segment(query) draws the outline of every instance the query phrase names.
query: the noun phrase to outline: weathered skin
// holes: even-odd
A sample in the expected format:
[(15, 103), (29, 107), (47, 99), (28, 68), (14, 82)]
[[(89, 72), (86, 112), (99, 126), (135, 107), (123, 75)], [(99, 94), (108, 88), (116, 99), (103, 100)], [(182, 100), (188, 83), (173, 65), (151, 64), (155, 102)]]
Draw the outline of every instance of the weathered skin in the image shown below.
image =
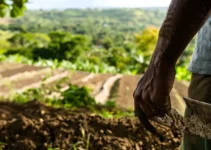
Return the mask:
[(165, 21), (164, 21), (159, 33), (159, 36), (155, 50), (149, 66), (144, 75), (140, 80), (134, 93), (134, 98), (135, 112), (147, 129), (154, 133), (156, 133), (155, 129), (148, 120), (150, 117), (157, 116), (162, 116), (171, 109), (170, 102), (169, 94), (173, 86), (174, 81), (175, 77), (175, 65), (179, 57), (182, 53), (190, 41), (205, 22), (209, 16), (211, 12), (211, 0), (172, 0)]

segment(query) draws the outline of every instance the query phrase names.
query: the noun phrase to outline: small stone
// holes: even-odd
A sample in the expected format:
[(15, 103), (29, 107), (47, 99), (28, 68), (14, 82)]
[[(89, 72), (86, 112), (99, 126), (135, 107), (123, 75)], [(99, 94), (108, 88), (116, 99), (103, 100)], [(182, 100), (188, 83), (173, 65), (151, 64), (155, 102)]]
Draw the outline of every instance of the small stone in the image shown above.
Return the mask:
[(145, 141), (148, 143), (150, 141), (148, 137), (145, 137)]
[(143, 142), (141, 141), (137, 143), (141, 146), (143, 146)]
[(6, 114), (3, 113), (1, 116), (2, 118), (6, 118)]
[(103, 134), (104, 134), (104, 130), (100, 130), (100, 133)]
[(57, 116), (59, 120), (63, 120), (62, 116), (61, 115), (57, 115)]
[(174, 137), (173, 142), (177, 143), (181, 141), (177, 138), (175, 138)]
[(44, 147), (48, 147), (48, 144), (46, 143), (44, 143)]
[(41, 117), (39, 120), (42, 124), (44, 121)]
[(42, 133), (46, 136), (48, 136), (49, 135), (47, 131), (45, 131)]
[(43, 110), (41, 110), (41, 114), (44, 115), (45, 113), (45, 111)]
[(107, 130), (108, 135), (109, 134), (112, 134), (112, 131), (111, 130)]
[(140, 150), (139, 146), (137, 145), (139, 144), (135, 144), (135, 148), (136, 150)]

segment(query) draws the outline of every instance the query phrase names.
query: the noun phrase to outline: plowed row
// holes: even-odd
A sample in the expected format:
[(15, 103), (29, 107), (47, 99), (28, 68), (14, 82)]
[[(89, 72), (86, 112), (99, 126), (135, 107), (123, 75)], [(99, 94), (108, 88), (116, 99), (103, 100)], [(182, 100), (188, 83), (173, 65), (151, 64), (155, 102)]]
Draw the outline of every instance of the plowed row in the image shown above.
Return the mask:
[[(52, 70), (48, 68), (38, 67), (19, 64), (13, 64), (1, 63), (0, 65), (1, 69), (0, 74), (1, 75), (0, 82), (0, 96), (6, 96), (12, 94), (16, 92), (21, 92), (29, 88), (38, 87), (42, 84), (45, 84), (49, 86), (54, 86), (55, 81), (60, 80), (65, 77), (70, 77), (70, 80), (67, 81), (66, 84), (63, 84), (63, 87), (67, 86), (70, 83), (75, 84), (79, 86), (86, 86), (92, 89), (92, 95), (97, 101), (104, 104), (106, 100), (111, 99), (115, 99), (118, 106), (126, 108), (133, 108), (133, 103), (132, 94), (137, 84), (137, 83), (141, 76), (137, 75), (137, 76), (124, 75), (104, 74), (94, 74), (83, 72), (75, 72), (64, 70)], [(183, 113), (185, 105), (181, 97), (186, 96), (188, 84), (181, 82), (176, 81), (173, 89), (171, 93), (172, 103), (173, 107), (177, 109), (179, 112)]]
[[(152, 135), (144, 129), (141, 123), (135, 118), (131, 117), (127, 117), (119, 119), (105, 119), (99, 116), (88, 113), (77, 113), (70, 110), (58, 109), (46, 106), (37, 101), (32, 101), (22, 105), (18, 105), (13, 103), (3, 102), (0, 103), (0, 143), (0, 148), (12, 150), (46, 150), (51, 148), (64, 150), (75, 149), (82, 150), (84, 149), (97, 150), (171, 150), (178, 149), (181, 142), (181, 133), (180, 133), (154, 123), (156, 127), (164, 136), (164, 141), (160, 141), (157, 137)], [(79, 86), (88, 86), (91, 90), (91, 95), (95, 98), (98, 103), (104, 103), (109, 99), (114, 99), (118, 107), (127, 108), (133, 108), (133, 101), (132, 94), (140, 77), (140, 76), (105, 74), (93, 74), (85, 72), (74, 72), (66, 70), (52, 70), (48, 68), (38, 67), (19, 64), (14, 64), (0, 63), (0, 76), (0, 96), (6, 97), (17, 92), (21, 92), (30, 88), (36, 88), (44, 84), (50, 87), (55, 86), (56, 82), (66, 77), (69, 79), (61, 85), (64, 89), (69, 84), (75, 84)], [(171, 94), (172, 102), (172, 107), (176, 108), (179, 113), (183, 114), (185, 105), (181, 97), (186, 95), (188, 84), (176, 81)]]

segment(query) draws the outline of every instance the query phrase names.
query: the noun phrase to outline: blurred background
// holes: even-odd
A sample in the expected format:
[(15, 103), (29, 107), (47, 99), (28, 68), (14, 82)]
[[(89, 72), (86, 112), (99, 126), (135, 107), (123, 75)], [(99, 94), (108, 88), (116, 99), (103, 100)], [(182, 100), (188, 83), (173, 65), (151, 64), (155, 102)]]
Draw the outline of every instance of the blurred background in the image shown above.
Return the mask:
[[(8, 7), (1, 9), (1, 16), (3, 17), (0, 21), (0, 53), (3, 60), (6, 55), (8, 60), (12, 57), (24, 57), (21, 63), (39, 63), (44, 65), (46, 60), (51, 61), (52, 67), (60, 67), (77, 70), (100, 73), (143, 74), (148, 64), (155, 46), (158, 37), (159, 29), (165, 17), (167, 9), (171, 0), (154, 1), (154, 0), (101, 0), (79, 0), (75, 1), (71, 0), (31, 0), (27, 2), (23, 0), (22, 4), (14, 3)], [(189, 59), (194, 47), (195, 38), (189, 45), (178, 63), (177, 72), (177, 79), (189, 80), (190, 76), (186, 69)]]
[[(120, 150), (149, 150), (178, 149), (181, 142), (181, 133), (176, 131), (156, 125), (157, 129), (166, 137), (161, 141), (144, 129), (143, 125), (134, 116), (134, 106), (133, 93), (138, 82), (148, 66), (158, 38), (159, 30), (166, 15), (170, 0), (28, 0), (0, 0), (0, 125), (0, 149), (41, 149), (56, 150), (60, 149), (89, 150), (106, 150), (111, 149)], [(187, 67), (196, 42), (194, 37), (178, 61), (176, 69), (177, 73), (175, 82), (171, 94), (172, 106), (183, 115), (185, 106), (182, 96), (186, 96), (190, 77)]]

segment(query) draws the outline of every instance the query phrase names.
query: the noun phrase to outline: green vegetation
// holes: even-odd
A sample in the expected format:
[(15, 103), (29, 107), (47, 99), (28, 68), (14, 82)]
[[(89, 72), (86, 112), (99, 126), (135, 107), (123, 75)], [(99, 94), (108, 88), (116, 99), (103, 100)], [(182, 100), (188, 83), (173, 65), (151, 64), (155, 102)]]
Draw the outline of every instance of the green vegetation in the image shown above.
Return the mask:
[(0, 17), (2, 17), (6, 16), (8, 11), (9, 11), (10, 16), (16, 18), (14, 17), (22, 16), (25, 10), (26, 9), (25, 4), (28, 0), (1, 0), (0, 3)]
[(64, 78), (61, 80), (56, 82), (54, 86), (48, 86), (43, 84), (41, 88), (36, 88), (30, 89), (22, 93), (17, 93), (9, 98), (10, 100), (18, 103), (24, 103), (33, 100), (39, 100), (49, 105), (57, 107), (71, 108), (72, 109), (82, 107), (86, 107), (88, 108), (96, 105), (96, 103), (95, 101), (90, 95), (89, 89), (85, 88), (87, 87), (79, 87), (75, 85), (70, 85), (63, 90), (62, 83), (66, 83), (64, 82), (69, 78)]
[[(155, 9), (151, 10), (145, 9), (85, 9), (81, 10), (75, 9), (70, 9), (66, 10), (40, 10), (26, 11), (23, 17), (10, 20), (9, 24), (0, 24), (0, 61), (4, 61), (29, 64), (37, 66), (47, 66), (55, 69), (60, 68), (98, 73), (111, 73), (134, 74), (143, 74), (149, 63), (157, 41), (160, 27), (164, 19), (166, 10), (160, 9)], [(53, 89), (44, 86), (38, 89), (32, 89), (12, 96), (10, 99), (15, 102), (22, 103), (32, 100), (41, 100), (51, 106), (69, 108), (73, 109), (78, 108), (85, 107), (95, 112), (100, 112), (100, 115), (107, 118), (118, 117), (122, 115), (131, 115), (131, 111), (119, 111), (115, 110), (116, 106), (114, 101), (108, 101), (106, 105), (99, 110), (95, 100), (91, 97), (87, 88), (83, 87), (78, 87), (74, 85), (69, 85), (67, 89), (63, 90), (59, 82)], [(191, 54), (194, 48), (195, 39), (193, 39), (178, 62), (176, 70), (178, 80), (190, 80), (190, 74), (186, 68), (189, 62)]]
[[(167, 11), (163, 9), (84, 9), (50, 10), (25, 10), (25, 4), (28, 0), (0, 0), (0, 17), (7, 16), (5, 23), (0, 24), (0, 62), (4, 62), (21, 63), (38, 66), (49, 67), (53, 69), (62, 68), (69, 70), (75, 70), (98, 73), (143, 74), (148, 66), (157, 41), (160, 27)], [(126, 110), (118, 107), (113, 99), (106, 102), (106, 104), (98, 104), (90, 94), (90, 90), (86, 87), (81, 87), (71, 84), (67, 85), (69, 78), (65, 78), (49, 85), (44, 84), (39, 88), (29, 89), (21, 93), (16, 93), (8, 98), (9, 101), (21, 104), (31, 101), (36, 100), (40, 101), (52, 107), (69, 109), (73, 112), (88, 112), (97, 114), (105, 118), (118, 118), (124, 116), (134, 116), (133, 110)], [(179, 80), (190, 80), (190, 74), (186, 68), (189, 62), (191, 54), (194, 48), (195, 39), (193, 39), (178, 62), (176, 68), (177, 74), (176, 78)], [(82, 147), (87, 150), (91, 147), (90, 133), (86, 132), (84, 128), (80, 127), (80, 132), (83, 138), (80, 142), (75, 142), (71, 145), (72, 149), (76, 150)], [(0, 142), (0, 150), (5, 148), (7, 143)], [(52, 144), (47, 150), (56, 150), (60, 148), (54, 148)], [(47, 75), (43, 81), (50, 77)], [(9, 83), (7, 87), (12, 88)], [(13, 18), (24, 15), (23, 17)], [(8, 17), (10, 14), (11, 18)]]
[(130, 110), (124, 110), (117, 108), (115, 101), (111, 100), (107, 101), (105, 105), (99, 104), (91, 97), (89, 88), (83, 87), (79, 87), (75, 85), (70, 85), (64, 89), (65, 88), (61, 86), (70, 78), (64, 78), (54, 84), (56, 85), (51, 86), (45, 85), (44, 84), (39, 88), (35, 88), (24, 91), (26, 92), (21, 93), (17, 93), (8, 98), (10, 99), (9, 100), (13, 102), (21, 104), (25, 103), (29, 101), (36, 100), (40, 101), (50, 106), (68, 109), (75, 110), (81, 109), (84, 110), (98, 114), (105, 118), (116, 118), (124, 116), (132, 116), (134, 111)]
[[(50, 66), (53, 68), (62, 68), (100, 73), (112, 73), (135, 74), (143, 74), (147, 68), (157, 40), (160, 26), (165, 16), (165, 10), (159, 9), (150, 10), (146, 9), (85, 9), (81, 10), (75, 9), (68, 9), (66, 10), (42, 10), (26, 11), (24, 16), (22, 18), (14, 19), (8, 24), (0, 25), (1, 32), (0, 47), (1, 61), (6, 60), (12, 62), (17, 62), (45, 66)], [(177, 77), (180, 80), (189, 80), (191, 75), (185, 70), (194, 46), (194, 39), (188, 47), (186, 51), (178, 62)]]

